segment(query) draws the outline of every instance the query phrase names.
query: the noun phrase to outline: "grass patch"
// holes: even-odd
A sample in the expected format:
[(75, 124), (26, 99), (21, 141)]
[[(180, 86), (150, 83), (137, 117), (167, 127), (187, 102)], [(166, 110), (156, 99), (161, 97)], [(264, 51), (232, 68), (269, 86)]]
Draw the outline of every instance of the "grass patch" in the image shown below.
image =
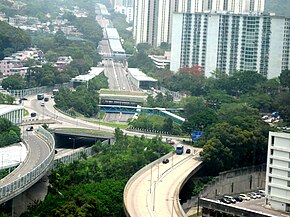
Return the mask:
[(97, 120), (89, 120), (91, 119), (85, 121), (87, 121), (95, 124), (99, 124), (100, 123), (102, 125), (112, 127), (123, 129), (126, 129), (128, 126), (128, 124), (113, 123), (111, 122), (105, 122)]
[(102, 89), (98, 92), (101, 94), (109, 94), (124, 95), (142, 96), (147, 96), (144, 92), (136, 91), (132, 92), (134, 91), (124, 91), (112, 90), (106, 89)]
[(105, 135), (103, 134), (110, 135), (114, 135), (111, 133), (105, 132), (91, 129), (87, 129), (73, 128), (65, 128), (61, 129), (62, 132), (77, 133), (85, 133), (95, 135)]

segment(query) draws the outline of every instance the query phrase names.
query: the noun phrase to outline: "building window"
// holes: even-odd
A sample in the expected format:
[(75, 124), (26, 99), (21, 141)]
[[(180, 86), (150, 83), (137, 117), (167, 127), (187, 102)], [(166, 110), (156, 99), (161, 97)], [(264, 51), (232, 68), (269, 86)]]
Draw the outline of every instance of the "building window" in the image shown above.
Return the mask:
[(273, 182), (272, 181), (272, 177), (269, 177), (269, 183)]
[(273, 155), (274, 151), (275, 150), (271, 149), (271, 155)]
[(273, 146), (274, 145), (274, 141), (275, 137), (273, 135), (271, 138), (271, 145)]
[(287, 187), (290, 187), (290, 181), (287, 181)]
[[(270, 168), (269, 171), (270, 174), (272, 174), (272, 168)], [(290, 175), (290, 172), (289, 173)]]

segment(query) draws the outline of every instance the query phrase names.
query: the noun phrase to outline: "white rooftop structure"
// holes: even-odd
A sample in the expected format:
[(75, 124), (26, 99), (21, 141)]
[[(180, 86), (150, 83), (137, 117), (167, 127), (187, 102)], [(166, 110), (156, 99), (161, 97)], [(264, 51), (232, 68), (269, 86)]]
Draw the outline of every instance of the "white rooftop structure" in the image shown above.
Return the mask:
[(135, 86), (139, 88), (146, 89), (150, 89), (152, 87), (156, 87), (157, 81), (157, 80), (153, 78), (148, 76), (144, 73), (142, 72), (137, 68), (128, 68), (128, 77)]
[(5, 118), (12, 122), (14, 124), (18, 124), (22, 122), (23, 114), (23, 107), (21, 106), (16, 105), (12, 105), (0, 104), (0, 118)]
[(16, 144), (1, 148), (0, 149), (0, 170), (9, 168), (17, 166), (22, 162), (25, 160), (27, 154), (27, 150), (24, 144), (20, 143), (21, 144)]
[(105, 5), (98, 3), (96, 5), (96, 9), (95, 10), (96, 14), (101, 15), (109, 16), (110, 14), (107, 9)]
[(97, 76), (104, 71), (104, 68), (102, 67), (91, 67), (91, 68), (88, 74), (83, 75), (79, 75), (74, 78), (72, 78), (71, 82), (87, 82)]
[(116, 39), (109, 39), (109, 41), (110, 47), (113, 53), (125, 53), (125, 51), (122, 46), (120, 40)]
[(120, 39), (118, 32), (116, 28), (105, 28), (108, 39)]

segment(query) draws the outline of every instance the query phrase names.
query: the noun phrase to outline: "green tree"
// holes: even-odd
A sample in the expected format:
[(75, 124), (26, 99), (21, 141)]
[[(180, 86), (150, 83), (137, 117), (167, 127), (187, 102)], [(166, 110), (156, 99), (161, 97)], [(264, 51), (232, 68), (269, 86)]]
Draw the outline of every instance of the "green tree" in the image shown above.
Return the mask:
[(12, 75), (4, 79), (3, 79), (2, 83), (2, 87), (5, 89), (10, 89), (17, 90), (24, 89), (25, 87), (25, 80), (20, 75), (16, 74), (17, 75)]
[(283, 70), (280, 75), (279, 78), (280, 82), (282, 86), (287, 88), (290, 89), (290, 70)]

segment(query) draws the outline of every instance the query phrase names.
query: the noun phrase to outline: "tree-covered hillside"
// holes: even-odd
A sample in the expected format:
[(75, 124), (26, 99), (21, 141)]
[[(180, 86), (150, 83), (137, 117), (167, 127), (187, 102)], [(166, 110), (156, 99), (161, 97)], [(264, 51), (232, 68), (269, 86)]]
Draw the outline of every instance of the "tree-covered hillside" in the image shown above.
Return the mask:
[(30, 46), (31, 42), (31, 39), (29, 35), (24, 31), (18, 28), (15, 28), (11, 26), (5, 22), (0, 21), (0, 59), (2, 59), (6, 56), (8, 56), (17, 51), (22, 50)]

